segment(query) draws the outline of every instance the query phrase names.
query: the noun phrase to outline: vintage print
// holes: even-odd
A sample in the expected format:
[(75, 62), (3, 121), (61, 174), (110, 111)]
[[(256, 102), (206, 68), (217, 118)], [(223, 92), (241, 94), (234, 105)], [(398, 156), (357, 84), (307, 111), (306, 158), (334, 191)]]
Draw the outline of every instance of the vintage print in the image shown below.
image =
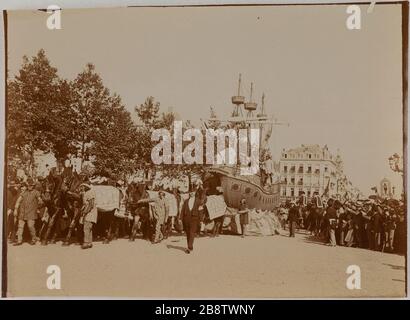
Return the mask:
[(101, 297), (193, 299), (210, 298), (403, 298), (407, 296), (407, 196), (406, 192), (407, 110), (407, 4), (399, 2), (378, 4), (197, 6), (66, 9), (53, 6), (36, 10), (3, 11), (6, 50), (5, 73), (6, 77), (4, 174), (3, 237), (3, 297)]

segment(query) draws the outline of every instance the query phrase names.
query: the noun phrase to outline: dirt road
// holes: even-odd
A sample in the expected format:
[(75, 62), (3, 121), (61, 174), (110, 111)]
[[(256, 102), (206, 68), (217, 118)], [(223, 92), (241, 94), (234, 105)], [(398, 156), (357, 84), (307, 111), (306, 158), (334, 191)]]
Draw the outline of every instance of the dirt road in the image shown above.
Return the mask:
[[(63, 247), (59, 244), (46, 246), (24, 244), (19, 247), (9, 247), (8, 273), (9, 277), (8, 288), (9, 296), (91, 296), (164, 298), (168, 297), (193, 298), (248, 298), (331, 297), (402, 297), (405, 293), (405, 260), (403, 256), (345, 247), (330, 247), (314, 241), (304, 234), (298, 234), (296, 238), (289, 238), (284, 235), (265, 237), (251, 237), (243, 238), (227, 235), (216, 238), (200, 238), (195, 240), (195, 251), (191, 254), (184, 253), (185, 238), (181, 236), (174, 236), (157, 245), (141, 240), (130, 242), (124, 239), (115, 241), (108, 245), (97, 242), (92, 249), (82, 250), (77, 246)], [(358, 265), (361, 271), (361, 290), (349, 290), (346, 286), (346, 270), (349, 265)], [(46, 271), (49, 265), (58, 265), (61, 270), (61, 290), (49, 290), (46, 285), (48, 275)]]

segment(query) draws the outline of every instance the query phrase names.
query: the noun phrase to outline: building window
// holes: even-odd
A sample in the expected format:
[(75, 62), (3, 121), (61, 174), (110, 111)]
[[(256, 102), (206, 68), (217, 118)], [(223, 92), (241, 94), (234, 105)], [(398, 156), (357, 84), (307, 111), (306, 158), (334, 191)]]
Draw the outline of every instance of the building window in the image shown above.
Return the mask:
[(312, 157), (311, 153), (310, 155), (309, 153), (308, 158), (311, 159)]
[(291, 178), (291, 184), (294, 184), (295, 182), (295, 178)]
[(310, 166), (308, 166), (307, 173), (311, 173), (312, 171), (312, 167)]
[(328, 172), (328, 168), (326, 166), (324, 169), (325, 172)]
[(285, 152), (284, 156), (285, 160), (287, 158), (287, 154)]
[(284, 173), (287, 173), (287, 168), (288, 170), (287, 166), (285, 166), (283, 167)]
[(294, 188), (291, 188), (291, 197), (294, 197)]
[(299, 173), (303, 173), (303, 166), (300, 166), (298, 172)]
[(290, 171), (290, 173), (295, 173), (295, 166), (291, 166)]

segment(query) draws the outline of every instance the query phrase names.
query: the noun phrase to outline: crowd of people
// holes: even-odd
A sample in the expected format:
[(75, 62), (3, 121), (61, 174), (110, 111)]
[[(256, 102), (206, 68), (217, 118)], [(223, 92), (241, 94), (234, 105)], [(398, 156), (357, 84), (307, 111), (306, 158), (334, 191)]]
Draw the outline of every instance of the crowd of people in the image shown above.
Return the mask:
[[(132, 183), (127, 185), (122, 181), (114, 182), (112, 186), (120, 190), (121, 198), (118, 210), (111, 212), (100, 212), (97, 207), (95, 189), (91, 183), (86, 179), (77, 187), (78, 195), (66, 190), (64, 198), (57, 201), (56, 194), (48, 188), (44, 178), (33, 179), (29, 177), (25, 182), (13, 183), (8, 184), (6, 197), (7, 221), (7, 234), (10, 244), (17, 246), (21, 245), (26, 239), (32, 246), (39, 242), (43, 245), (54, 244), (61, 239), (64, 245), (79, 244), (84, 249), (92, 248), (92, 241), (102, 240), (104, 244), (119, 238), (124, 238), (134, 241), (139, 237), (154, 244), (159, 243), (170, 236), (171, 232), (180, 235), (185, 232), (187, 239), (187, 246), (186, 253), (192, 253), (194, 237), (204, 232), (203, 226), (210, 221), (205, 206), (207, 196), (206, 191), (201, 182), (192, 185), (188, 193), (183, 197), (177, 187), (172, 190), (165, 190), (156, 186), (150, 180), (143, 183)], [(170, 202), (165, 198), (166, 193), (170, 193), (176, 198), (176, 214), (170, 216)], [(211, 236), (218, 236), (222, 228), (222, 222), (218, 217), (214, 222), (214, 228), (207, 234)], [(74, 195), (74, 201), (68, 201), (70, 195)], [(56, 173), (50, 172), (51, 177)]]
[[(122, 192), (119, 209), (112, 213), (100, 212), (97, 208), (95, 190), (88, 179), (82, 179), (80, 184), (76, 187), (78, 194), (68, 191), (67, 187), (61, 189), (66, 191), (52, 194), (46, 178), (28, 179), (24, 182), (8, 184), (6, 197), (7, 217), (7, 235), (10, 243), (19, 246), (26, 240), (34, 246), (39, 240), (44, 245), (62, 240), (64, 245), (80, 244), (83, 249), (91, 248), (93, 241), (101, 240), (106, 244), (118, 238), (126, 238), (134, 242), (138, 237), (156, 244), (169, 237), (171, 233), (180, 235), (185, 233), (187, 238), (187, 253), (192, 252), (195, 236), (201, 235), (218, 236), (222, 231), (224, 219), (223, 215), (211, 220), (206, 207), (208, 188), (204, 187), (201, 181), (191, 186), (188, 193), (182, 193), (178, 188), (166, 189), (154, 184), (150, 181), (126, 184), (122, 181), (114, 182), (113, 186)], [(277, 212), (289, 225), (289, 235), (294, 238), (296, 230), (304, 230), (312, 236), (326, 242), (332, 246), (342, 246), (364, 248), (380, 251), (404, 254), (406, 249), (406, 233), (405, 206), (402, 201), (390, 199), (369, 199), (343, 202), (332, 198), (325, 200), (316, 192), (310, 200), (303, 193), (297, 201), (289, 201), (282, 205)], [(239, 222), (242, 236), (246, 235), (249, 219), (247, 201), (242, 198), (237, 212), (240, 216)], [(170, 205), (165, 193), (171, 193), (176, 201), (174, 214), (170, 214)], [(58, 176), (62, 173), (54, 170), (50, 172), (49, 177)], [(205, 226), (211, 223), (212, 227), (209, 231)], [(221, 189), (217, 189), (218, 194), (222, 194)], [(57, 198), (56, 194), (65, 195)]]
[(372, 199), (358, 200), (347, 200), (343, 202), (336, 199), (329, 198), (327, 201), (322, 201), (321, 197), (316, 192), (309, 202), (306, 197), (302, 192), (302, 194), (297, 201), (291, 201), (287, 203), (281, 209), (282, 214), (287, 215), (287, 219), (289, 226), (289, 235), (294, 238), (296, 229), (304, 229), (311, 235), (326, 242), (331, 246), (342, 246), (362, 248), (378, 251), (399, 253), (404, 255), (406, 251), (406, 231), (405, 204), (401, 201), (393, 199), (382, 199), (376, 196)]

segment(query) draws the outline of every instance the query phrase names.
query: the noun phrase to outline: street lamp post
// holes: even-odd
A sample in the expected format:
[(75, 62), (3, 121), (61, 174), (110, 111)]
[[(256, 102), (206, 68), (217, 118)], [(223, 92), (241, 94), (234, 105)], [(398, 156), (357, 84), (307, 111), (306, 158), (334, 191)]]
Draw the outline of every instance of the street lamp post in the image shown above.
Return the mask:
[(396, 153), (394, 154), (388, 158), (389, 162), (389, 165), (392, 170), (393, 171), (398, 173), (403, 174), (403, 159)]
[[(404, 178), (404, 173), (403, 158), (396, 153), (393, 154), (393, 155), (388, 158), (389, 164), (390, 167), (392, 171), (399, 173), (401, 176), (403, 180)], [(404, 200), (404, 188), (401, 196)]]

